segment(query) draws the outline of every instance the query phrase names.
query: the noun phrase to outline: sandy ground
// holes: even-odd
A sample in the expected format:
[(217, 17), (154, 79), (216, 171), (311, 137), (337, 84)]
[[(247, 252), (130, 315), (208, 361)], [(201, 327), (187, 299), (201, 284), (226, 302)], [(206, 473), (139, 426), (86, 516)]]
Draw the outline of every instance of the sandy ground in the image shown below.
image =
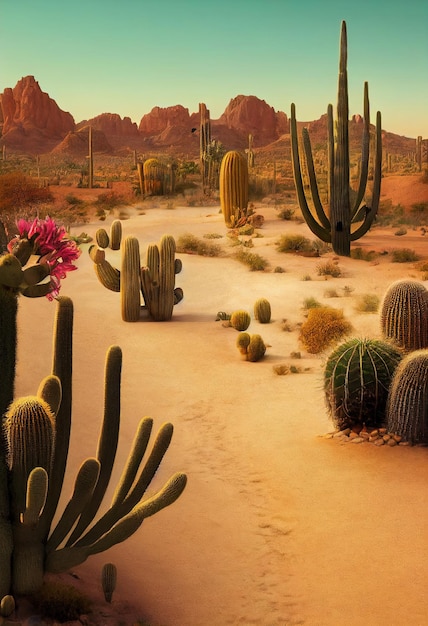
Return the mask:
[[(123, 349), (122, 418), (120, 448), (111, 489), (118, 478), (140, 418), (149, 414), (157, 427), (169, 420), (175, 427), (172, 443), (153, 484), (155, 490), (175, 471), (186, 471), (189, 485), (176, 503), (148, 520), (131, 539), (73, 569), (85, 588), (101, 598), (98, 581), (102, 564), (110, 560), (118, 566), (118, 588), (111, 607), (106, 606), (106, 619), (115, 609), (122, 617), (117, 623), (132, 624), (136, 616), (154, 626), (384, 626), (424, 626), (427, 622), (428, 492), (426, 488), (428, 457), (426, 448), (377, 448), (369, 444), (349, 445), (321, 437), (332, 428), (325, 409), (322, 388), (323, 355), (314, 357), (300, 349), (297, 331), (284, 332), (281, 321), (286, 318), (293, 329), (303, 320), (302, 301), (311, 296), (342, 309), (353, 324), (355, 335), (379, 336), (379, 315), (355, 312), (356, 297), (369, 292), (381, 297), (392, 280), (404, 277), (422, 278), (412, 264), (391, 264), (387, 255), (374, 264), (341, 258), (342, 277), (326, 281), (316, 274), (317, 259), (277, 253), (275, 242), (284, 232), (302, 232), (312, 238), (306, 226), (279, 220), (272, 208), (262, 208), (266, 220), (253, 249), (271, 261), (271, 268), (281, 265), (285, 273), (254, 272), (230, 258), (206, 258), (182, 254), (183, 270), (175, 283), (184, 289), (184, 300), (176, 307), (172, 321), (127, 323), (121, 320), (119, 294), (107, 291), (98, 283), (85, 245), (77, 270), (63, 282), (62, 294), (72, 297), (75, 309), (74, 356), (74, 416), (67, 483), (70, 492), (78, 466), (88, 456), (94, 456), (102, 411), (104, 358), (109, 345), (118, 344)], [(50, 371), (52, 331), (55, 303), (21, 298), (19, 313), (20, 332), (17, 394), (34, 393), (41, 378)], [(138, 236), (144, 255), (148, 243), (157, 242), (162, 234), (222, 234), (221, 244), (229, 251), (223, 219), (216, 207), (152, 209), (123, 222), (123, 233)], [(217, 311), (252, 310), (256, 298), (267, 297), (272, 305), (272, 322), (265, 326), (253, 320), (248, 332), (260, 334), (269, 346), (265, 359), (257, 363), (242, 362), (235, 345), (237, 332), (215, 321)], [(374, 231), (363, 240), (371, 248), (380, 236), (383, 249), (402, 247), (426, 249), (426, 240), (417, 232), (398, 238), (387, 231)], [(280, 376), (273, 372), (274, 364), (293, 363), (303, 369), (302, 373)], [(352, 297), (325, 298), (325, 290), (334, 286), (341, 295), (344, 286), (353, 286)], [(119, 267), (120, 252), (106, 251), (110, 261)], [(292, 361), (290, 352), (301, 350), (301, 359)], [(82, 227), (93, 235), (99, 223)]]

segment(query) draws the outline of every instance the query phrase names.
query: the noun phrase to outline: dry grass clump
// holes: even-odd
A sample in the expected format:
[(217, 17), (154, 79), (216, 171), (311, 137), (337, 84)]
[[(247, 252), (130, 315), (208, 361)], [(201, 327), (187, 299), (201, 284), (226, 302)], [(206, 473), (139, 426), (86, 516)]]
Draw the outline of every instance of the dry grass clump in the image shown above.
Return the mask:
[(281, 236), (277, 243), (277, 247), (279, 252), (283, 252), (288, 253), (309, 251), (313, 250), (311, 242), (308, 238), (302, 235), (298, 234), (286, 234)]
[(201, 256), (214, 257), (220, 256), (222, 253), (222, 248), (217, 244), (201, 239), (190, 233), (186, 233), (178, 237), (176, 244), (176, 248), (178, 253), (196, 254)]
[(245, 249), (241, 249), (234, 254), (234, 258), (240, 262), (248, 266), (251, 271), (264, 271), (268, 266), (268, 261), (260, 255), (256, 253), (252, 253)]
[(39, 592), (32, 599), (34, 606), (43, 618), (49, 618), (61, 622), (65, 622), (79, 620), (80, 616), (87, 614), (91, 611), (91, 600), (73, 586), (54, 581), (49, 582), (45, 582)]
[(327, 276), (338, 277), (342, 275), (341, 268), (333, 261), (326, 261), (317, 265), (317, 271), (318, 275), (323, 276)]
[(341, 339), (352, 330), (352, 325), (346, 320), (342, 311), (331, 307), (326, 306), (310, 309), (307, 319), (300, 328), (299, 339), (305, 349), (312, 354), (317, 354), (323, 351)]
[(391, 254), (391, 258), (392, 262), (399, 263), (405, 263), (418, 261), (420, 258), (418, 254), (415, 251), (408, 248), (398, 249), (392, 250)]
[(369, 262), (375, 260), (378, 256), (377, 252), (372, 250), (370, 251), (365, 250), (361, 247), (355, 247), (357, 248), (352, 248), (350, 253), (350, 257), (355, 260), (363, 260)]
[(321, 302), (320, 302), (314, 297), (307, 297), (303, 302), (303, 306), (301, 307), (305, 310), (309, 310), (314, 308), (318, 308), (323, 306)]
[(375, 294), (370, 294), (369, 293), (360, 295), (357, 299), (356, 305), (355, 307), (356, 311), (361, 312), (374, 313), (378, 311), (380, 303), (379, 297)]

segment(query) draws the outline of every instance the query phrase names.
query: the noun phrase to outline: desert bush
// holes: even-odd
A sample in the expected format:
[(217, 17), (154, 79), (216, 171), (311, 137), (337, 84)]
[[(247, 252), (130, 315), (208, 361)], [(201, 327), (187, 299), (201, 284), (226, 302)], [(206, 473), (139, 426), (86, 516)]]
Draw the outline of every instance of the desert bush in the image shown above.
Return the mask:
[(220, 256), (223, 253), (220, 245), (201, 239), (190, 233), (186, 233), (178, 237), (176, 244), (176, 249), (178, 253), (196, 254), (201, 256), (214, 257)]
[(295, 210), (290, 208), (282, 208), (278, 213), (278, 218), (287, 221), (289, 221), (293, 219), (295, 212)]
[(236, 254), (235, 252), (234, 258), (240, 262), (248, 266), (251, 271), (264, 271), (268, 266), (268, 261), (260, 255), (256, 253), (252, 253), (244, 249), (240, 249)]
[(354, 247), (356, 248), (352, 248), (350, 253), (350, 257), (355, 260), (362, 260), (370, 262), (374, 260), (378, 255), (378, 253), (374, 251), (373, 250), (369, 251), (366, 250), (361, 247)]
[(66, 585), (55, 581), (45, 582), (39, 592), (32, 599), (33, 604), (42, 617), (56, 620), (60, 622), (65, 622), (74, 620), (78, 620), (80, 616), (91, 612), (91, 600), (71, 585)]
[(280, 266), (276, 266), (273, 271), (275, 273), (283, 273), (285, 272), (284, 268), (283, 268)]
[(363, 294), (358, 297), (355, 308), (359, 312), (364, 312), (373, 313), (378, 311), (380, 303), (379, 297), (375, 294), (371, 294), (367, 293), (368, 294)]
[(299, 339), (305, 349), (310, 353), (317, 354), (323, 351), (342, 338), (352, 330), (350, 322), (345, 319), (343, 311), (330, 307), (324, 307), (310, 308), (307, 319), (300, 328)]
[(398, 249), (392, 250), (391, 254), (391, 258), (392, 262), (399, 263), (405, 263), (419, 261), (420, 257), (414, 250), (407, 248)]
[(324, 293), (324, 297), (329, 298), (336, 298), (340, 296), (335, 288), (328, 288), (330, 289), (326, 289)]
[(312, 249), (317, 252), (320, 256), (329, 252), (331, 252), (332, 248), (331, 244), (329, 244), (325, 242), (318, 238), (317, 238), (313, 240), (312, 239), (311, 245)]
[(356, 289), (352, 286), (350, 285), (346, 285), (342, 287), (344, 294), (345, 297), (349, 297), (354, 291)]
[(326, 276), (328, 275), (333, 277), (337, 277), (341, 276), (342, 272), (340, 267), (336, 263), (332, 261), (325, 261), (317, 265), (317, 271), (318, 275), (322, 276)]
[(303, 306), (301, 307), (305, 310), (309, 310), (314, 308), (318, 308), (324, 306), (314, 297), (307, 297), (303, 302)]
[(208, 233), (203, 235), (203, 237), (207, 239), (219, 239), (223, 237), (224, 236), (218, 233)]
[(394, 233), (395, 236), (402, 236), (407, 234), (407, 229), (403, 226), (399, 227)]
[(306, 274), (302, 276), (302, 281), (311, 281), (312, 279), (312, 277), (308, 274)]
[(277, 243), (277, 247), (279, 252), (291, 253), (293, 252), (310, 251), (312, 248), (311, 241), (306, 237), (302, 235), (296, 234), (286, 234), (281, 236)]

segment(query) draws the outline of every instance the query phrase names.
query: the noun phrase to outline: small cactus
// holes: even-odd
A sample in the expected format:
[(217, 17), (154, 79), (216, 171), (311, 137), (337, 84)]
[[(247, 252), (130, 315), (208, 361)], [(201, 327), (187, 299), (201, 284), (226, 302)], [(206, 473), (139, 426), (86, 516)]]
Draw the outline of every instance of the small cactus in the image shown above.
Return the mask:
[(102, 569), (101, 578), (102, 588), (106, 602), (111, 603), (112, 599), (113, 593), (116, 587), (117, 577), (117, 567), (112, 563), (105, 563)]
[(256, 334), (250, 336), (247, 332), (241, 332), (238, 337), (236, 344), (240, 352), (245, 358), (245, 360), (252, 362), (256, 362), (260, 360), (264, 355), (266, 351), (266, 346), (263, 340), (260, 335)]
[(405, 356), (397, 368), (391, 383), (386, 410), (388, 431), (402, 437), (403, 440), (415, 444), (419, 443), (428, 444), (428, 350), (424, 349), (411, 352)]
[(96, 241), (99, 247), (103, 249), (109, 247), (110, 241), (109, 235), (108, 235), (107, 231), (103, 228), (99, 228), (96, 232)]
[(337, 428), (341, 429), (361, 424), (373, 427), (381, 426), (385, 420), (385, 410), (390, 383), (395, 370), (401, 359), (401, 353), (397, 348), (390, 344), (380, 340), (353, 338), (337, 346), (328, 357), (324, 372), (324, 390), (326, 402), (333, 422)]
[(229, 324), (234, 328), (239, 331), (245, 331), (249, 327), (251, 320), (250, 314), (246, 311), (242, 310), (236, 310), (231, 314)]
[(8, 617), (12, 615), (12, 614), (15, 610), (15, 601), (13, 596), (11, 595), (7, 595), (2, 598), (0, 605), (0, 616), (4, 617)]
[(261, 323), (265, 324), (270, 322), (271, 318), (271, 306), (269, 301), (264, 298), (260, 298), (255, 302), (254, 307), (254, 318)]
[(381, 329), (385, 338), (391, 340), (400, 347), (407, 351), (422, 349), (428, 347), (428, 291), (422, 283), (409, 280), (401, 280), (390, 285), (384, 297), (381, 308)]
[(110, 246), (112, 250), (119, 250), (121, 245), (122, 231), (122, 224), (120, 220), (114, 220), (111, 225), (110, 234)]

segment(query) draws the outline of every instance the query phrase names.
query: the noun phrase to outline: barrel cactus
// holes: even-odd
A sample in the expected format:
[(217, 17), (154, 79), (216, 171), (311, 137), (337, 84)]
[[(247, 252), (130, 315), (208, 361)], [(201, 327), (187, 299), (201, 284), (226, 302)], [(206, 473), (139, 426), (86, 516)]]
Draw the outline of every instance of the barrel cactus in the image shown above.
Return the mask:
[(270, 322), (271, 318), (271, 306), (269, 301), (264, 298), (260, 298), (255, 302), (254, 307), (254, 318), (261, 323), (265, 324)]
[(390, 383), (402, 355), (398, 348), (381, 340), (371, 339), (353, 338), (336, 347), (328, 358), (324, 371), (324, 390), (326, 402), (333, 422), (338, 429), (364, 424), (371, 427), (377, 427), (383, 424), (385, 420), (385, 410)]
[(145, 195), (164, 195), (164, 188), (166, 172), (166, 165), (155, 158), (148, 158), (143, 164), (144, 190)]
[(219, 184), (220, 186), (220, 201), (225, 223), (228, 228), (233, 228), (242, 225), (246, 222), (248, 202), (248, 167), (246, 158), (239, 151), (229, 151), (224, 156), (221, 163)]
[(422, 283), (410, 280), (400, 280), (391, 284), (384, 296), (381, 308), (381, 329), (384, 337), (391, 340), (406, 351), (428, 348), (428, 291)]
[(428, 444), (428, 349), (423, 349), (408, 353), (402, 360), (396, 370), (392, 380), (386, 408), (387, 424), (388, 431), (402, 437), (403, 441)]
[(249, 327), (251, 320), (250, 314), (244, 310), (236, 310), (231, 314), (229, 322), (230, 326), (234, 328), (239, 331), (245, 331)]
[(102, 569), (101, 576), (101, 582), (104, 595), (105, 599), (110, 604), (112, 600), (113, 593), (116, 587), (117, 577), (117, 568), (115, 564), (111, 563), (105, 563)]
[(238, 349), (245, 359), (246, 360), (252, 362), (256, 362), (260, 360), (264, 355), (266, 351), (266, 346), (261, 336), (257, 334), (251, 335), (245, 332), (241, 332), (238, 337), (236, 344)]

